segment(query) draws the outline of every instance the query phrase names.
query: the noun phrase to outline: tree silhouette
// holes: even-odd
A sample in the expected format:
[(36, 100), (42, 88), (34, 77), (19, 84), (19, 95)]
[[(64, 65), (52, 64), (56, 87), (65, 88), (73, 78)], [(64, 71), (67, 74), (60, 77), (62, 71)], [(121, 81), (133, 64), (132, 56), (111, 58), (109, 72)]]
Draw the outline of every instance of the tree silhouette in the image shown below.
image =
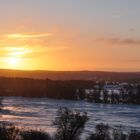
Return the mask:
[(49, 136), (50, 135), (45, 132), (39, 131), (31, 130), (29, 131), (25, 131), (21, 133), (21, 140), (51, 140), (51, 137)]
[(85, 113), (81, 113), (77, 111), (73, 111), (67, 108), (62, 108), (60, 109), (59, 109), (58, 113), (58, 117), (56, 119), (54, 123), (57, 127), (57, 131), (54, 137), (55, 140), (78, 140), (80, 139), (80, 135), (82, 132), (88, 119), (87, 114)]

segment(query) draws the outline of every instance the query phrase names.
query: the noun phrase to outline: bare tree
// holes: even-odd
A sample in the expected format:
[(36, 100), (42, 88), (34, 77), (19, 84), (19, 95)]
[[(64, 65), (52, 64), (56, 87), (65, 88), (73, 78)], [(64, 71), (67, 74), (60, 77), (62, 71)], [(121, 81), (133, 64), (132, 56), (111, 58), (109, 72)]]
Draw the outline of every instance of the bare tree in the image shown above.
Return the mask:
[(67, 108), (62, 108), (58, 110), (58, 116), (55, 121), (54, 123), (57, 127), (57, 131), (54, 137), (55, 140), (79, 140), (80, 138), (80, 136), (83, 130), (88, 119), (87, 114), (85, 113), (81, 113), (78, 111), (73, 111)]

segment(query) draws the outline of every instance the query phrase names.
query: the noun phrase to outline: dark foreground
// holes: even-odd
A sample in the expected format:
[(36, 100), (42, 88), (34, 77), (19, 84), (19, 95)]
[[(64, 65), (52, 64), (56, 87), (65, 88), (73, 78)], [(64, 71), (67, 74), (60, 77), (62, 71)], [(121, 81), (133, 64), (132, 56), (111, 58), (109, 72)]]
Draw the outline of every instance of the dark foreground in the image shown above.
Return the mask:
[[(81, 137), (82, 133), (87, 122), (89, 118), (88, 117), (87, 113), (83, 112), (74, 111), (67, 108), (62, 108), (58, 110), (58, 116), (53, 123), (56, 127), (57, 126), (56, 132), (52, 136), (45, 132), (40, 130), (26, 130), (23, 128), (18, 128), (12, 125), (0, 123), (0, 140), (83, 140)], [(87, 140), (140, 140), (140, 132), (139, 132), (136, 130), (131, 130), (130, 132), (126, 133), (124, 129), (123, 131), (122, 128), (113, 128), (109, 127), (109, 125), (102, 124), (98, 124), (92, 134), (91, 134), (85, 138), (84, 139)]]

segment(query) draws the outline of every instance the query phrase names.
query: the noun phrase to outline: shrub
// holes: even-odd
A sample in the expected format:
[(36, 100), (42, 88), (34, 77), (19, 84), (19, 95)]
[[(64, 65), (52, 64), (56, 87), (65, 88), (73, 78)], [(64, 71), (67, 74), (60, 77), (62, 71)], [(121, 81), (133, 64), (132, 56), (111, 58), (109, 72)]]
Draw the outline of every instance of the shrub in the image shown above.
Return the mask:
[(107, 125), (103, 124), (99, 124), (96, 126), (96, 129), (95, 133), (91, 134), (87, 139), (88, 140), (126, 140), (126, 136), (120, 128), (119, 129), (115, 128), (117, 129), (112, 129)]
[(140, 132), (136, 131), (137, 130), (132, 130), (129, 135), (129, 136), (128, 140), (140, 140)]
[(20, 135), (19, 134), (20, 130), (19, 132), (19, 129), (12, 125), (10, 125), (0, 124), (0, 140), (19, 140)]
[(25, 131), (21, 133), (21, 140), (51, 140), (51, 138), (47, 133), (40, 131), (31, 130), (29, 131)]
[(123, 133), (122, 128), (121, 130), (121, 126), (120, 128), (116, 129), (118, 128), (114, 129), (113, 130), (112, 134), (113, 140), (126, 140), (127, 135)]
[(58, 116), (55, 121), (54, 123), (57, 127), (57, 131), (54, 137), (55, 140), (79, 140), (80, 138), (80, 134), (81, 134), (88, 119), (87, 114), (85, 113), (81, 113), (77, 111), (73, 111), (67, 108), (62, 108), (58, 110)]

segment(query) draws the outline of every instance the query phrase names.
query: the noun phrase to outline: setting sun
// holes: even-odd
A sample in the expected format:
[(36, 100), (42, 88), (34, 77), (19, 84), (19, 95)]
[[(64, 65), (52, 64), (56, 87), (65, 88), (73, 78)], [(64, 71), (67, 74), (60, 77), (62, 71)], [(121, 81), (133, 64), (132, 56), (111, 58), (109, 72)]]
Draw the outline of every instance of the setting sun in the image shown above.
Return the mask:
[(19, 64), (20, 60), (19, 58), (14, 57), (12, 58), (7, 59), (8, 64), (12, 66), (15, 66)]
[[(3, 65), (3, 67), (11, 69), (22, 69), (26, 66), (30, 59), (29, 56), (32, 52), (31, 48), (30, 50), (28, 46), (17, 46), (19, 47), (13, 46), (15, 47), (9, 46), (11, 47), (5, 47), (1, 48), (1, 52), (3, 52), (3, 57), (1, 57), (0, 62), (1, 60), (1, 65)], [(26, 60), (28, 61), (25, 61)]]

